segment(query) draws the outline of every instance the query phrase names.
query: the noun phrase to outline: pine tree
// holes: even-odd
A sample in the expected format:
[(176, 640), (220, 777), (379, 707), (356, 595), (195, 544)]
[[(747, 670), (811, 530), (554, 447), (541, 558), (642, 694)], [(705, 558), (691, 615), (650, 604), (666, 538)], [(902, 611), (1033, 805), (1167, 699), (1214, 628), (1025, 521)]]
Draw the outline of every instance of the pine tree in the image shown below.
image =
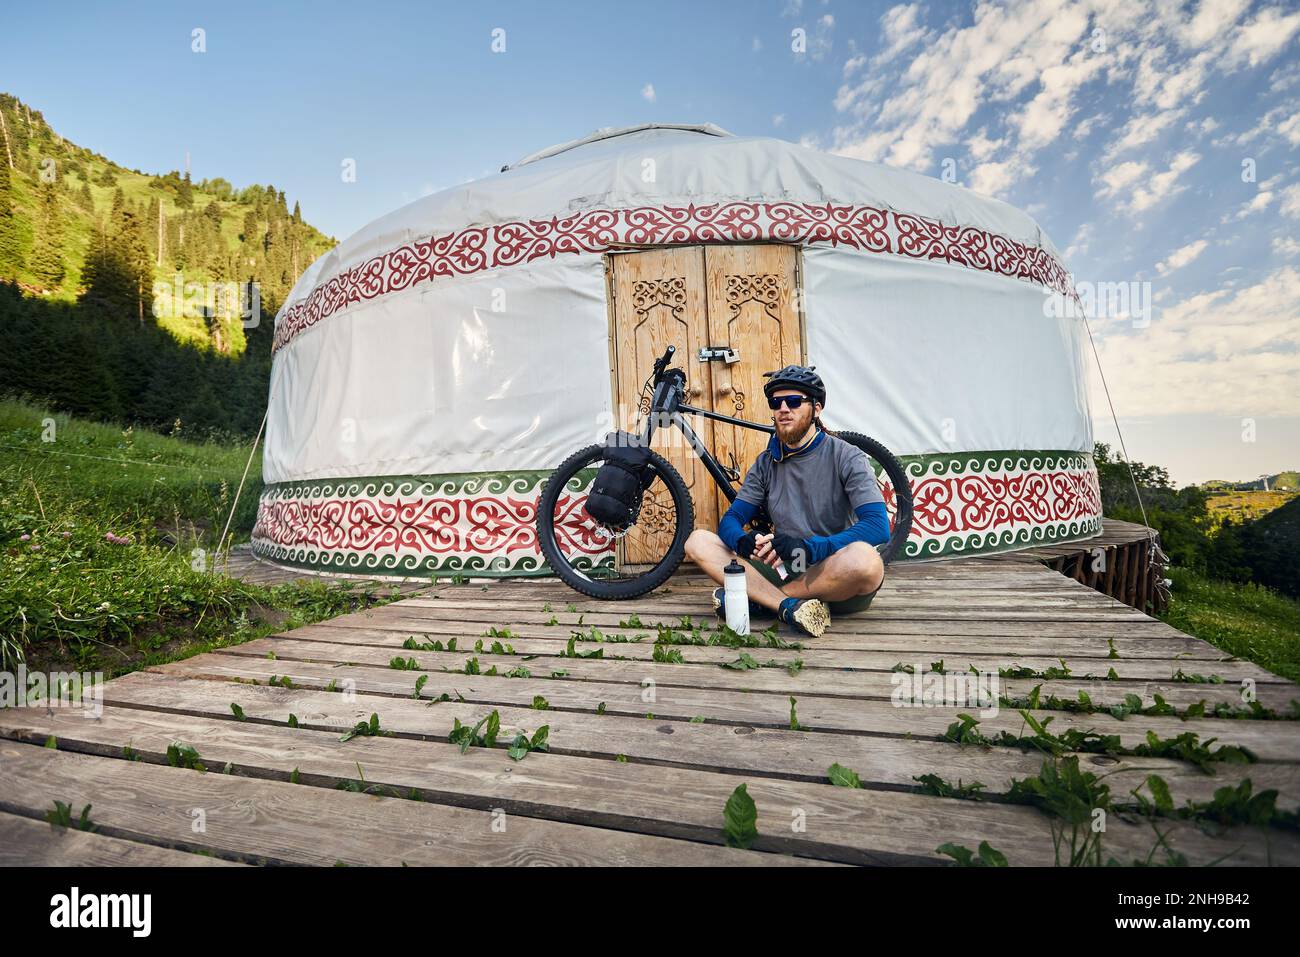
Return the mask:
[(35, 243), (30, 264), (30, 270), (34, 278), (48, 288), (56, 289), (61, 283), (64, 275), (64, 264), (62, 258), (63, 229), (56, 182), (49, 180), (41, 183)]
[(155, 193), (151, 198), (144, 215), (144, 223), (148, 226), (147, 233), (147, 247), (153, 262), (159, 262), (159, 231), (157, 227), (161, 213), (161, 200)]
[(90, 189), (88, 180), (83, 179), (80, 190), (78, 194), (78, 204), (87, 212), (93, 215), (95, 211), (94, 200), (93, 195)]
[(92, 235), (82, 272), (82, 279), (85, 289), (80, 300), (83, 304), (111, 318), (120, 318), (128, 316), (132, 302), (130, 277), (123, 258), (103, 228), (96, 228)]
[(183, 209), (188, 210), (193, 208), (193, 193), (190, 175), (187, 171), (180, 183), (178, 192), (177, 205)]
[(132, 299), (130, 314), (142, 323), (147, 315), (152, 316), (153, 284), (153, 261), (148, 246), (148, 226), (139, 210), (133, 207), (127, 207), (122, 212), (114, 239), (120, 251), (128, 280), (128, 286)]
[(0, 280), (14, 281), (24, 265), (23, 252), (13, 203), (11, 175), (7, 160), (0, 158)]

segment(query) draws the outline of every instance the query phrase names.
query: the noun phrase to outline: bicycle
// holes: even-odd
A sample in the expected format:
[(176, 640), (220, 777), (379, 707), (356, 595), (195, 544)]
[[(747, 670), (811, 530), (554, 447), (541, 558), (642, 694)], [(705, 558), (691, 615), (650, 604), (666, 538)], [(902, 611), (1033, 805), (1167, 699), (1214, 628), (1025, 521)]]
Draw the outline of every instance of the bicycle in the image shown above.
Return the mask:
[[(720, 465), (683, 416), (694, 415), (773, 435), (776, 427), (736, 418), (684, 403), (686, 372), (669, 366), (677, 347), (669, 345), (663, 356), (656, 360), (647, 387), (653, 382), (653, 394), (635, 440), (648, 451), (647, 474), (640, 505), (628, 526), (619, 529), (595, 520), (582, 507), (597, 470), (609, 457), (609, 444), (593, 444), (566, 458), (544, 484), (538, 500), (536, 524), (540, 549), (552, 569), (566, 584), (581, 593), (597, 599), (622, 600), (641, 596), (665, 583), (683, 560), (685, 542), (694, 527), (694, 509), (688, 487), (679, 472), (663, 457), (648, 447), (660, 422), (678, 429), (730, 503), (737, 497), (738, 470)], [(906, 546), (912, 520), (912, 490), (904, 467), (890, 451), (874, 439), (858, 433), (837, 431), (835, 435), (862, 450), (887, 476), (892, 487), (891, 538), (877, 547), (886, 565)], [(644, 536), (670, 539), (664, 554), (653, 563), (622, 561), (617, 552), (639, 526)], [(761, 532), (771, 531), (771, 521), (764, 511), (748, 527)], [(665, 498), (672, 504), (673, 516), (666, 516)], [(882, 486), (888, 505), (889, 491)], [(650, 542), (652, 552), (660, 549)]]

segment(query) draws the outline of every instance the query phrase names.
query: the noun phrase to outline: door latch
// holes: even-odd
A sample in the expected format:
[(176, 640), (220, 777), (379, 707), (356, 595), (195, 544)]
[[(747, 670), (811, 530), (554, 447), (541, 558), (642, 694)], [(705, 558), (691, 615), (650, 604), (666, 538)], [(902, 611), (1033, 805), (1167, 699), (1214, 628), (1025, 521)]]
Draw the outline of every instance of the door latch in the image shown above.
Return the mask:
[(728, 364), (738, 361), (740, 357), (736, 350), (728, 347), (702, 347), (699, 351), (698, 357), (699, 361), (704, 362), (721, 360)]

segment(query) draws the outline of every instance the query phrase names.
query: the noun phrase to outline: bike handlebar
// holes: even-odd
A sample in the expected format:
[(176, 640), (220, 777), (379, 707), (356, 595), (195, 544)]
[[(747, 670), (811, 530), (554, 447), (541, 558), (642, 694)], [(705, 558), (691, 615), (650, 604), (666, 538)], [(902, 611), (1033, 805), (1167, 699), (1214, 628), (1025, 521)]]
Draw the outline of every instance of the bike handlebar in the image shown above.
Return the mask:
[(663, 356), (656, 360), (654, 366), (654, 376), (657, 384), (676, 350), (675, 345), (669, 345), (666, 350)]

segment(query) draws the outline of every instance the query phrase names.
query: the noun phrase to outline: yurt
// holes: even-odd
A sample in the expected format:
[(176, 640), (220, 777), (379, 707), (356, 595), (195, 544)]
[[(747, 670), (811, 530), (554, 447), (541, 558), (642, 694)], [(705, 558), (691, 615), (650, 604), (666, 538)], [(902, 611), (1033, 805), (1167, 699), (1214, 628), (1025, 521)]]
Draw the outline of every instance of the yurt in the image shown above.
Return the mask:
[[(905, 559), (930, 560), (998, 552), (1097, 536), (1102, 523), (1084, 364), (1086, 331), (1076, 310), (1062, 308), (1072, 283), (1059, 253), (1030, 216), (1002, 202), (935, 179), (767, 138), (734, 136), (712, 125), (650, 125), (606, 130), (535, 153), (486, 178), (429, 195), (373, 222), (312, 264), (276, 316), (261, 499), (251, 547), (270, 562), (321, 572), (391, 577), (548, 575), (534, 529), (537, 498), (548, 473), (573, 452), (633, 423), (654, 359), (674, 343), (693, 405), (769, 424), (761, 373), (791, 363), (814, 364), (827, 383), (826, 426), (872, 435), (902, 459), (911, 477), (915, 508)], [(696, 526), (714, 527), (727, 501), (687, 449), (665, 452), (691, 488)], [(766, 436), (697, 417), (701, 437), (743, 474), (766, 443)]]

